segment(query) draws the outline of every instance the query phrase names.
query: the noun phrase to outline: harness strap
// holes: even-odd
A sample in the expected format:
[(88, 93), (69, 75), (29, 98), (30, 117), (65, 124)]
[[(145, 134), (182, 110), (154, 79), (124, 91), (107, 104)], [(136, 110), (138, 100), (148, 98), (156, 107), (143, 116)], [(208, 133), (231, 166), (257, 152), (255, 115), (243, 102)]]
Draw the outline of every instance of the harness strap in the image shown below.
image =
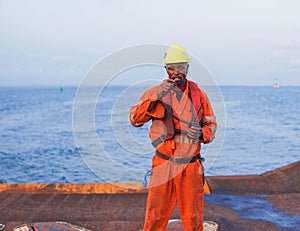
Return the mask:
[(164, 134), (163, 134), (160, 136), (151, 143), (153, 146), (154, 147), (156, 148), (159, 144), (163, 143), (166, 139)]
[(187, 121), (178, 117), (173, 113), (172, 108), (170, 108), (162, 101), (160, 101), (160, 102), (164, 108), (167, 112), (167, 114), (168, 114), (175, 119), (183, 123), (187, 124), (191, 123)]
[(191, 158), (187, 158), (173, 157), (168, 156), (162, 153), (157, 150), (156, 151), (156, 155), (161, 158), (172, 162), (175, 164), (185, 164), (192, 163), (198, 160), (200, 160), (200, 163), (202, 171), (202, 182), (203, 186), (205, 184), (205, 180), (204, 171), (203, 163), (205, 160), (205, 158), (202, 158), (200, 154), (197, 154)]
[(206, 160), (199, 155), (201, 154), (196, 154), (196, 155), (190, 158), (171, 157), (166, 155), (162, 153), (157, 150), (156, 151), (156, 155), (161, 158), (172, 162), (176, 164), (185, 164), (192, 163), (198, 160), (201, 160), (199, 161), (203, 162)]
[(187, 135), (188, 132), (186, 130), (176, 129), (175, 128), (175, 133), (178, 134), (182, 134)]
[[(152, 142), (151, 144), (156, 148), (158, 145), (162, 143), (166, 140), (168, 139), (166, 138), (165, 134), (162, 134), (162, 135), (158, 137), (158, 138), (153, 141)], [(175, 134), (181, 134), (186, 135), (187, 133), (187, 131), (183, 130), (175, 129)]]

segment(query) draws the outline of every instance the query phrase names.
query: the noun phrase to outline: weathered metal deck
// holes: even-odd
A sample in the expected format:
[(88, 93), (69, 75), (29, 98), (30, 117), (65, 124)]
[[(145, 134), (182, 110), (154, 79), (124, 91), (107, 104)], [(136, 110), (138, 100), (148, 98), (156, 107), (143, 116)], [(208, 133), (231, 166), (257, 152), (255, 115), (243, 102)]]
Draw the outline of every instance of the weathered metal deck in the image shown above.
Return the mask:
[[(13, 228), (21, 224), (28, 223), (58, 221), (68, 222), (91, 230), (116, 230), (120, 231), (124, 230), (129, 231), (142, 230), (143, 224), (147, 192), (139, 183), (126, 183), (122, 184), (0, 184), (0, 223), (6, 225), (5, 230), (13, 230)], [(269, 194), (270, 202), (273, 206), (290, 214), (294, 214), (300, 217), (300, 208), (295, 205), (299, 204), (300, 194), (300, 161), (289, 165), (260, 175), (238, 176), (207, 177), (210, 186), (213, 194), (246, 194), (250, 193), (259, 194)], [(213, 220), (220, 224), (220, 230), (284, 230), (270, 222), (241, 218), (238, 213), (231, 209), (221, 205), (206, 201), (204, 207), (205, 219)], [(280, 202), (283, 197), (292, 204), (284, 205), (275, 201)], [(176, 218), (180, 217), (176, 208), (172, 216)], [(295, 210), (289, 210), (292, 206)]]

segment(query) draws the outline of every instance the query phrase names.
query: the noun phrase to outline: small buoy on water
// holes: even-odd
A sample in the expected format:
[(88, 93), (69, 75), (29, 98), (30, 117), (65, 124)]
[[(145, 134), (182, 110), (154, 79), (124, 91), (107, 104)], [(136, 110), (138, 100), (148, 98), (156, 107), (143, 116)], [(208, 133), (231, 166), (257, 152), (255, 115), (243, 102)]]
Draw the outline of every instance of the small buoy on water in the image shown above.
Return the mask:
[(278, 81), (277, 83), (277, 79), (276, 77), (274, 85), (272, 86), (276, 89), (278, 89), (280, 87)]

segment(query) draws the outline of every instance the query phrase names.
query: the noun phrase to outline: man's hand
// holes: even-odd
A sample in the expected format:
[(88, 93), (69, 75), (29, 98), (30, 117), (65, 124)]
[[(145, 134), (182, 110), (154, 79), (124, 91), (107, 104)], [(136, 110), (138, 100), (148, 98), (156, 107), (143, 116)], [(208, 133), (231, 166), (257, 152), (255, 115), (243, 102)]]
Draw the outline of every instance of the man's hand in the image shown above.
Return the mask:
[(192, 139), (196, 139), (198, 140), (202, 134), (202, 128), (200, 126), (199, 122), (195, 121), (194, 123), (190, 124), (187, 135), (188, 137), (188, 138)]
[(159, 88), (157, 92), (158, 99), (160, 99), (166, 95), (168, 91), (172, 90), (176, 85), (174, 80), (170, 79), (166, 79), (168, 80), (165, 80), (161, 83)]

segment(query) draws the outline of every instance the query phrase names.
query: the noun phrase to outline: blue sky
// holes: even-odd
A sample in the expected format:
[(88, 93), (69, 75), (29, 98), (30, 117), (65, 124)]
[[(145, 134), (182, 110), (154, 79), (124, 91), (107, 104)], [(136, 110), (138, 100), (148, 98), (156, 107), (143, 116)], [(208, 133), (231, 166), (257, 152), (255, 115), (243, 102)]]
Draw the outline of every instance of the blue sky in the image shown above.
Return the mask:
[[(65, 0), (61, 1), (53, 0), (49, 1), (29, 0), (0, 0), (0, 86), (18, 85), (22, 86), (35, 85), (78, 85), (92, 66), (99, 60), (120, 49), (140, 44), (149, 43), (168, 45), (179, 43), (190, 53), (206, 66), (219, 85), (272, 85), (276, 77), (281, 85), (300, 85), (300, 18), (299, 14), (300, 0), (268, 0), (260, 1), (237, 0), (217, 1), (189, 0), (185, 1), (173, 0), (162, 1), (158, 0), (147, 1), (143, 0), (113, 0), (109, 1), (99, 0)], [(126, 80), (122, 78), (118, 84), (125, 84)]]

